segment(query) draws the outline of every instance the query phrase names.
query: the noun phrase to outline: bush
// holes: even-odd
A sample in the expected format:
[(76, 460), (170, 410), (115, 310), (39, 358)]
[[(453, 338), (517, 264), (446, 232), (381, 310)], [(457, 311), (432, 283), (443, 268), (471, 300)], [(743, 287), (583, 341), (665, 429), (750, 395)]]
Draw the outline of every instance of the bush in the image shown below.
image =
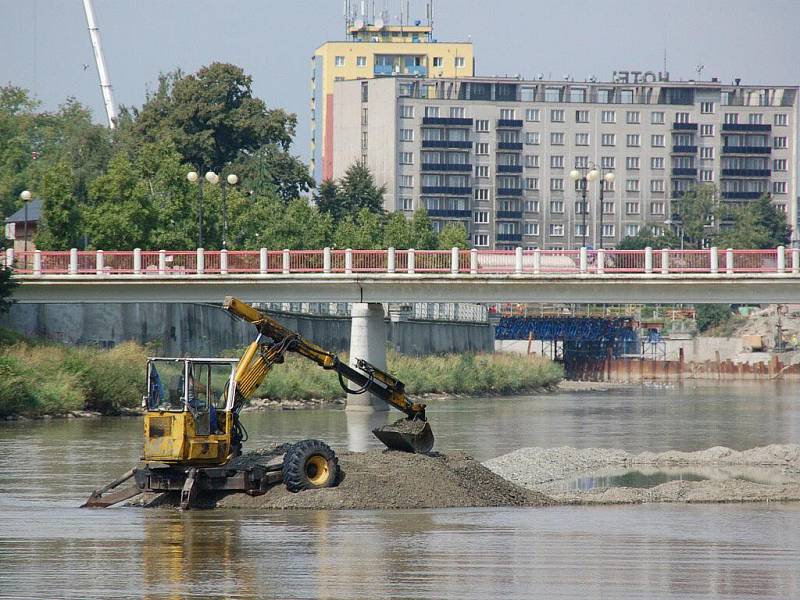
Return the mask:
[(696, 306), (696, 317), (697, 327), (700, 332), (704, 332), (712, 327), (716, 327), (725, 322), (732, 316), (730, 305), (724, 304), (701, 304)]

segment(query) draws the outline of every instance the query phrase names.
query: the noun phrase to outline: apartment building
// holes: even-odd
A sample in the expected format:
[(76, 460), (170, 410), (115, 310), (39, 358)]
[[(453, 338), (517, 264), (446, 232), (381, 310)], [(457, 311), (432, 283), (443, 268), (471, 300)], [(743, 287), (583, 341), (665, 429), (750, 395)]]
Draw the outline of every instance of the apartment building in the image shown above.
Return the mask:
[(406, 77), (466, 77), (474, 74), (474, 62), (471, 42), (440, 42), (434, 39), (432, 26), (419, 23), (389, 25), (382, 17), (368, 20), (358, 19), (347, 21), (347, 41), (328, 41), (316, 49), (311, 60), (311, 172), (318, 182), (332, 177), (334, 170), (334, 154), (333, 150), (335, 123), (332, 107), (335, 82), (359, 79)]
[[(381, 184), (386, 184), (385, 209), (409, 214), (425, 206), (438, 229), (453, 220), (464, 223), (475, 247), (504, 249), (514, 247), (561, 249), (581, 246), (610, 247), (648, 225), (657, 232), (670, 225), (671, 201), (701, 183), (715, 184), (723, 202), (743, 203), (767, 193), (793, 224), (798, 224), (797, 140), (799, 87), (663, 81), (619, 83), (525, 80), (502, 78), (401, 78), (335, 82), (333, 128), (334, 177), (340, 177), (352, 161), (365, 160)], [(584, 175), (591, 168), (614, 175), (613, 182), (601, 177), (588, 183), (586, 204), (582, 203), (582, 181), (570, 178), (573, 169)], [(600, 185), (604, 186), (601, 206)]]

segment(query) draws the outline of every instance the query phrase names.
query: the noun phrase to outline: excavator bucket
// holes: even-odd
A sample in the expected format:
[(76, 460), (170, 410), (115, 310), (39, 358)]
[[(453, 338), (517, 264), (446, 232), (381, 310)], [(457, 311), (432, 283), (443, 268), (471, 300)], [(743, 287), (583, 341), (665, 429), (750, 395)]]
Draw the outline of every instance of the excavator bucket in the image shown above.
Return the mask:
[(419, 419), (413, 419), (403, 418), (395, 422), (372, 430), (373, 434), (386, 446), (392, 450), (422, 454), (430, 452), (434, 444), (434, 436), (429, 422)]

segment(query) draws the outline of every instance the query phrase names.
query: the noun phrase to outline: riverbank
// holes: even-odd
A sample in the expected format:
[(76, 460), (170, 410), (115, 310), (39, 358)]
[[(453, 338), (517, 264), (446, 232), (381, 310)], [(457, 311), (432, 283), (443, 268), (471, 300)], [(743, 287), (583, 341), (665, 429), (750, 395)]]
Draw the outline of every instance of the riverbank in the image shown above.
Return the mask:
[[(63, 417), (87, 417), (105, 415), (139, 414), (145, 386), (147, 348), (128, 342), (109, 350), (86, 347), (73, 347), (36, 341), (13, 339), (11, 344), (0, 346), (0, 419)], [(407, 394), (418, 398), (443, 396), (506, 395), (554, 389), (564, 376), (562, 366), (542, 357), (495, 354), (438, 355), (418, 357), (389, 353), (387, 370), (405, 383)], [(322, 369), (295, 355), (288, 355), (284, 363), (274, 367), (251, 404), (254, 409), (265, 408), (295, 409), (342, 403), (345, 396), (335, 373)], [(242, 352), (235, 350), (226, 354), (238, 357)]]

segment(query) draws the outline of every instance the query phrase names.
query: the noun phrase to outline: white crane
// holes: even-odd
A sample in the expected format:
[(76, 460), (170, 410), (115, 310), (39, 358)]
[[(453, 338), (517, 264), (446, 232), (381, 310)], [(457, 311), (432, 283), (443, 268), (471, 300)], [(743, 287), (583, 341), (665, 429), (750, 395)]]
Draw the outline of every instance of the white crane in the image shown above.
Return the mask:
[(83, 0), (83, 4), (94, 54), (99, 77), (101, 90), (108, 119), (109, 127), (113, 129), (115, 126), (115, 121), (117, 117), (117, 107), (114, 98), (109, 76), (102, 49), (99, 30), (97, 26), (92, 0)]

